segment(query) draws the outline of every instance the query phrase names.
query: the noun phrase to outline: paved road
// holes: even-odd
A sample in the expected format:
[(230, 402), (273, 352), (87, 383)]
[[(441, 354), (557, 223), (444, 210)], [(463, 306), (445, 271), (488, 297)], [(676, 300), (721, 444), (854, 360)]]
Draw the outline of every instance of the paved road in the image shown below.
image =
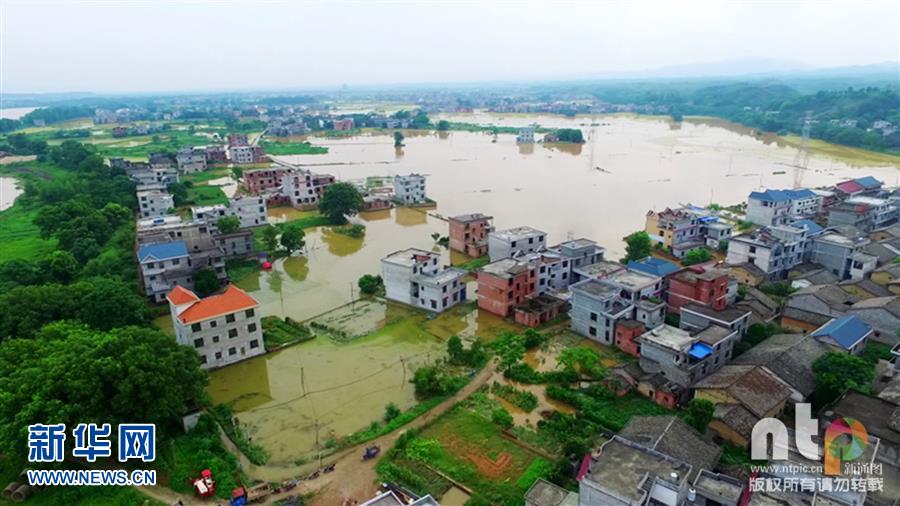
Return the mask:
[[(483, 369), (461, 390), (434, 408), (403, 427), (369, 442), (346, 449), (328, 458), (323, 464), (336, 463), (335, 471), (325, 474), (312, 481), (305, 481), (289, 492), (269, 496), (262, 504), (269, 504), (293, 494), (315, 493), (311, 506), (331, 506), (349, 504), (352, 499), (361, 502), (374, 496), (378, 488), (375, 467), (378, 459), (363, 461), (361, 457), (364, 447), (373, 444), (380, 446), (383, 453), (393, 446), (398, 438), (409, 429), (422, 427), (450, 409), (457, 403), (469, 396), (488, 381), (497, 369), (492, 362)], [(211, 501), (203, 501), (193, 497), (183, 497), (166, 488), (158, 487), (139, 487), (138, 490), (166, 504), (175, 504), (180, 498), (186, 506), (195, 506), (215, 504)], [(236, 451), (230, 441), (224, 437), (225, 443), (232, 451)], [(299, 476), (307, 476), (313, 469), (307, 467)], [(250, 478), (258, 478), (251, 474)]]

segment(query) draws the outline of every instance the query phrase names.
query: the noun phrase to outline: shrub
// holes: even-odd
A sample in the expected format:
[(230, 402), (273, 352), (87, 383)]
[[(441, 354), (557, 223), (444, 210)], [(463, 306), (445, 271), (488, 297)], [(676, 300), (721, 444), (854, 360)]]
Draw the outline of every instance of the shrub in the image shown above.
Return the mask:
[(491, 416), (492, 422), (496, 424), (502, 428), (507, 429), (513, 426), (513, 419), (511, 414), (505, 409), (500, 406), (493, 411)]

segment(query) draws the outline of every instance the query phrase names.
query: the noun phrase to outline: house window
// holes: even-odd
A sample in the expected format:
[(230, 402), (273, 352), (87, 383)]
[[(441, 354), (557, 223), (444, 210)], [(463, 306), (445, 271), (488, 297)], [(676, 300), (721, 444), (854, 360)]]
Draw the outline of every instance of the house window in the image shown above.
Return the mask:
[(249, 345), (251, 349), (260, 347), (259, 346), (259, 344), (258, 340), (255, 339), (250, 341)]
[(436, 309), (437, 308), (437, 304), (436, 300), (432, 299), (431, 298), (430, 304), (432, 309)]
[(217, 360), (221, 360), (222, 356), (222, 352), (216, 352), (215, 355), (215, 359)]
[(212, 337), (212, 342), (214, 343), (218, 343), (220, 339), (218, 335), (216, 335)]
[(238, 333), (237, 329), (230, 329), (228, 332), (229, 339), (230, 338), (232, 338), (237, 337)]
[(249, 333), (250, 331), (251, 333), (256, 331), (257, 327), (255, 323), (250, 323), (247, 328)]
[(191, 330), (196, 332), (201, 330), (201, 323), (195, 323), (191, 325)]
[(198, 338), (194, 340), (194, 344), (195, 348), (198, 348), (203, 347), (204, 343), (204, 342), (203, 338)]
[(226, 315), (226, 323), (232, 323), (235, 321), (235, 317), (234, 314), (228, 314), (230, 315)]
[(590, 320), (593, 321), (597, 321), (598, 319), (598, 314), (592, 312), (590, 315)]
[(237, 352), (236, 348), (234, 347), (232, 347), (228, 349), (228, 352), (229, 356), (235, 355)]
[(594, 327), (589, 327), (589, 334), (592, 336), (596, 336), (597, 334), (597, 329)]
[(210, 326), (210, 328), (214, 328), (217, 327), (217, 321), (213, 320), (209, 322)]
[(201, 364), (205, 364), (207, 363), (207, 359), (206, 355), (201, 355), (199, 356)]
[(254, 317), (255, 313), (254, 308), (253, 310), (252, 308), (245, 311), (245, 316), (248, 318)]

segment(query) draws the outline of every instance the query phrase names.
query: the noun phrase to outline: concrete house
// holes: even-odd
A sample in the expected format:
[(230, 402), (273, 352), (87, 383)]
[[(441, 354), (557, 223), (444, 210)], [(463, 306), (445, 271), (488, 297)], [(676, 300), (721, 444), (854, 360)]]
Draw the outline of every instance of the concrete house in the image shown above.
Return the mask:
[(810, 261), (823, 266), (841, 280), (852, 279), (856, 280), (865, 278), (867, 274), (874, 270), (877, 266), (878, 258), (862, 252), (862, 247), (869, 243), (869, 239), (863, 238), (855, 240), (836, 233), (828, 232), (813, 238)]
[(257, 194), (269, 190), (274, 190), (280, 188), (283, 183), (283, 178), (290, 170), (283, 168), (271, 168), (269, 169), (260, 169), (244, 171), (242, 178), (244, 186), (250, 193)]
[(282, 193), (288, 197), (292, 206), (299, 209), (311, 209), (316, 207), (324, 194), (326, 188), (335, 183), (335, 176), (328, 174), (316, 174), (309, 171), (297, 170), (284, 173), (282, 177)]
[(695, 429), (680, 418), (672, 415), (659, 415), (657, 416), (632, 416), (625, 427), (619, 433), (620, 437), (688, 463), (692, 468), (689, 478), (693, 480), (702, 469), (711, 469), (715, 467), (722, 453), (722, 449), (717, 445), (706, 439)]
[(150, 218), (164, 216), (169, 213), (169, 210), (175, 208), (173, 196), (166, 191), (161, 185), (141, 185), (136, 193), (141, 218)]
[(571, 321), (571, 326), (574, 331), (589, 338), (604, 344), (613, 344), (616, 323), (621, 320), (631, 319), (634, 313), (634, 304), (629, 300), (619, 296), (620, 290), (618, 286), (605, 280), (588, 279), (571, 286), (571, 308), (569, 314)]
[(180, 173), (192, 173), (206, 170), (207, 166), (206, 150), (202, 148), (193, 148), (189, 147), (180, 149), (176, 152), (176, 160), (177, 168)]
[(587, 466), (579, 480), (579, 506), (630, 506), (650, 504), (665, 506), (681, 506), (687, 498), (690, 486), (688, 478), (693, 470), (691, 464), (616, 435), (604, 443), (600, 448), (590, 455)]
[(789, 226), (778, 226), (759, 229), (747, 234), (742, 234), (732, 237), (728, 244), (727, 257), (726, 261), (728, 265), (752, 264), (765, 273), (768, 280), (772, 281), (786, 278), (789, 270), (795, 266), (801, 264), (807, 257), (810, 244), (806, 229)]
[(221, 251), (229, 258), (246, 258), (254, 253), (253, 233), (249, 230), (240, 230), (236, 232), (228, 234), (219, 233), (215, 235), (215, 241)]
[(669, 249), (676, 258), (682, 258), (690, 251), (704, 247), (706, 243), (705, 238), (701, 234), (701, 227), (700, 216), (686, 209), (672, 209), (668, 208), (661, 212), (649, 211), (646, 216), (645, 225), (645, 230), (650, 236), (652, 241)]
[(220, 204), (211, 206), (193, 207), (192, 210), (194, 220), (203, 220), (214, 226), (220, 218), (228, 216), (234, 216), (239, 218), (241, 228), (248, 228), (268, 224), (266, 211), (267, 205), (265, 199), (260, 196), (244, 196), (229, 199), (228, 205), (224, 205)]
[(523, 127), (519, 129), (516, 139), (517, 144), (533, 144), (535, 141), (535, 132), (536, 128), (535, 125), (528, 125), (530, 126)]
[(680, 328), (692, 331), (699, 331), (711, 325), (716, 325), (736, 332), (739, 338), (745, 334), (749, 326), (751, 311), (732, 307), (718, 310), (712, 307), (694, 302), (681, 307)]
[(860, 355), (864, 349), (868, 339), (873, 333), (873, 328), (854, 315), (850, 315), (833, 319), (811, 333), (812, 337), (829, 346), (834, 351)]
[(766, 190), (762, 192), (751, 192), (747, 202), (747, 220), (759, 225), (768, 227), (787, 224), (790, 220), (815, 216), (820, 211), (822, 204), (822, 197), (807, 189), (790, 189), (788, 190)]
[(488, 234), (494, 230), (492, 223), (493, 217), (478, 213), (454, 216), (449, 218), (449, 249), (466, 254), (470, 257), (475, 258), (486, 255), (488, 250), (487, 241)]
[(167, 296), (177, 341), (181, 345), (193, 347), (199, 356), (202, 368), (210, 369), (224, 366), (265, 353), (259, 309), (259, 304), (253, 297), (234, 285), (230, 285), (220, 293), (201, 298), (191, 291), (177, 285)]
[(393, 181), (394, 191), (394, 198), (399, 204), (406, 205), (424, 204), (428, 202), (426, 193), (425, 176), (413, 173), (408, 175), (399, 175), (395, 176)]
[(728, 288), (730, 280), (728, 272), (721, 269), (692, 266), (671, 275), (668, 279), (668, 288), (666, 296), (668, 312), (674, 314), (680, 314), (681, 307), (691, 303), (695, 303), (709, 307), (715, 310), (724, 310), (728, 302)]
[(173, 241), (173, 242), (149, 244), (140, 246), (137, 254), (142, 278), (144, 293), (156, 302), (162, 302), (170, 290), (176, 285), (193, 286), (192, 276), (193, 272), (186, 244), (182, 241)]
[[(194, 222), (184, 223), (177, 221), (157, 223), (154, 219), (149, 226), (139, 227), (137, 231), (138, 249), (138, 256), (140, 260), (143, 247), (171, 243), (182, 243), (188, 255), (188, 262), (189, 274), (183, 274), (173, 268), (171, 272), (167, 271), (165, 276), (156, 278), (155, 283), (162, 283), (160, 290), (167, 292), (173, 287), (176, 281), (180, 284), (189, 288), (193, 287), (191, 275), (196, 271), (202, 269), (209, 269), (215, 272), (219, 280), (224, 280), (228, 277), (225, 269), (225, 255), (218, 245), (209, 225), (204, 222)], [(157, 301), (161, 301), (166, 293), (162, 293), (162, 297), (156, 297)], [(179, 266), (184, 268), (184, 263)], [(157, 289), (152, 293), (158, 293)]]
[(488, 250), (490, 258), (492, 262), (505, 258), (516, 257), (528, 253), (538, 252), (546, 248), (546, 233), (542, 231), (525, 226), (509, 229), (491, 232), (488, 235)]
[(391, 253), (382, 259), (382, 272), (387, 298), (413, 306), (435, 312), (441, 312), (466, 300), (466, 287), (464, 279), (468, 273), (459, 269), (452, 268), (440, 269), (439, 264), (440, 255), (432, 252), (413, 248)]
[(264, 163), (266, 160), (264, 148), (261, 146), (256, 145), (252, 146), (248, 145), (231, 145), (228, 149), (230, 159), (232, 163), (239, 164), (251, 164)]
[(537, 266), (532, 263), (510, 258), (504, 258), (483, 267), (477, 271), (478, 293), (478, 308), (500, 316), (506, 317), (512, 314), (514, 307), (537, 295)]
[(828, 216), (828, 227), (844, 225), (850, 225), (867, 232), (881, 229), (896, 223), (900, 217), (900, 213), (896, 204), (889, 200), (860, 195), (848, 198), (844, 201), (831, 207)]
[(640, 346), (640, 366), (643, 371), (650, 373), (658, 373), (685, 389), (724, 366), (732, 357), (734, 342), (738, 340), (738, 333), (718, 326), (711, 326), (695, 334), (669, 325), (662, 325), (645, 333), (636, 339)]

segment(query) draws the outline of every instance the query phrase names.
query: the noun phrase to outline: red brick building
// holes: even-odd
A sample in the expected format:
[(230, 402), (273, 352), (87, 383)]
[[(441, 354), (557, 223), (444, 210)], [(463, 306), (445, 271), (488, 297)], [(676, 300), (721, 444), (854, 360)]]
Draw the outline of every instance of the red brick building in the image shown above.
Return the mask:
[(449, 218), (449, 249), (461, 252), (472, 258), (480, 257), (488, 253), (487, 236), (493, 230), (492, 217), (479, 213), (456, 216)]
[(536, 297), (529, 298), (514, 308), (514, 318), (517, 323), (529, 327), (536, 327), (547, 323), (553, 320), (568, 309), (568, 303), (563, 300), (547, 295), (540, 295)]
[(248, 145), (248, 135), (244, 133), (231, 133), (227, 135), (228, 146), (244, 146)]
[(271, 169), (263, 169), (247, 171), (243, 172), (244, 185), (250, 193), (256, 194), (266, 190), (276, 189), (282, 185), (282, 180), (287, 170), (283, 168), (273, 168)]
[(698, 267), (689, 267), (669, 277), (668, 301), (668, 312), (674, 314), (680, 314), (681, 308), (690, 303), (695, 303), (710, 307), (716, 310), (722, 310), (726, 308), (729, 277), (727, 271), (721, 269)]
[(636, 357), (640, 357), (640, 345), (635, 339), (645, 332), (645, 327), (641, 322), (629, 319), (627, 320), (622, 320), (616, 323), (614, 336), (616, 346), (624, 352)]
[(343, 119), (337, 119), (333, 120), (333, 129), (337, 131), (348, 131), (354, 129), (354, 120), (351, 118), (345, 118)]
[(536, 294), (537, 274), (535, 266), (509, 258), (486, 265), (477, 272), (478, 291), (478, 307), (493, 314), (505, 317), (510, 315), (515, 307)]

